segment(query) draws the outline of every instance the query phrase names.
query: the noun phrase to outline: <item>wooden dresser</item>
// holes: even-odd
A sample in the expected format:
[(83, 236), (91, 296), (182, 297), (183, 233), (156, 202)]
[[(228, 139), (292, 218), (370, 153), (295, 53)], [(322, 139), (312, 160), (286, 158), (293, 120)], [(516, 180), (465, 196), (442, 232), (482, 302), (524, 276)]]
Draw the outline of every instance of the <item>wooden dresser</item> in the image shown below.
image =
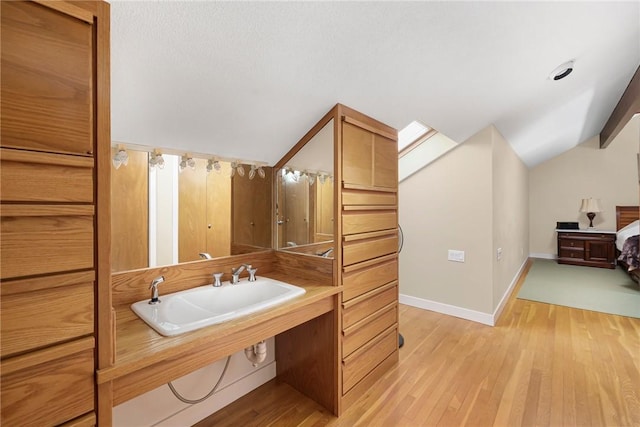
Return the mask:
[[(96, 302), (101, 292), (100, 286), (109, 288), (108, 269), (99, 268), (102, 257), (109, 249), (108, 235), (98, 229), (98, 208), (105, 209), (108, 216), (109, 194), (99, 196), (98, 167), (98, 144), (105, 144), (107, 163), (109, 142), (108, 93), (108, 70), (97, 71), (96, 63), (104, 66), (104, 55), (108, 55), (108, 5), (98, 2), (86, 6), (64, 2), (41, 3), (18, 1), (1, 3), (2, 96), (0, 166), (1, 227), (0, 270), (1, 286), (1, 425), (46, 426), (71, 422), (75, 425), (93, 425), (97, 422), (95, 377), (98, 321)], [(97, 251), (99, 242), (105, 246)], [(98, 28), (105, 21), (105, 29)]]
[(607, 268), (613, 269), (616, 265), (615, 254), (615, 247), (616, 233), (612, 231), (588, 230), (561, 230), (557, 229), (557, 251), (559, 264), (566, 264)]
[(390, 368), (398, 361), (398, 224), (397, 131), (344, 106), (339, 106), (341, 140), (339, 141), (342, 188), (338, 203), (340, 214), (340, 227), (339, 234), (341, 243), (338, 282), (344, 286), (341, 308), (341, 382), (342, 410), (346, 409)]

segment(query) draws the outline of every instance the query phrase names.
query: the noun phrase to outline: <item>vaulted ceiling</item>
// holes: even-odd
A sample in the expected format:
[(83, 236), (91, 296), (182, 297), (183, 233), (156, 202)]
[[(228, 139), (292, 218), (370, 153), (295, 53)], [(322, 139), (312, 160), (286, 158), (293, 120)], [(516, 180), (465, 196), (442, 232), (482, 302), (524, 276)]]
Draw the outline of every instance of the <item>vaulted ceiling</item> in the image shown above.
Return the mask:
[[(460, 142), (493, 123), (527, 165), (533, 166), (567, 150), (599, 133), (640, 63), (640, 2), (482, 2), (169, 2), (111, 1), (112, 133), (113, 141), (275, 164), (335, 103), (342, 103), (399, 129), (416, 119)], [(575, 60), (574, 72), (563, 80), (553, 81), (548, 75), (567, 60)]]

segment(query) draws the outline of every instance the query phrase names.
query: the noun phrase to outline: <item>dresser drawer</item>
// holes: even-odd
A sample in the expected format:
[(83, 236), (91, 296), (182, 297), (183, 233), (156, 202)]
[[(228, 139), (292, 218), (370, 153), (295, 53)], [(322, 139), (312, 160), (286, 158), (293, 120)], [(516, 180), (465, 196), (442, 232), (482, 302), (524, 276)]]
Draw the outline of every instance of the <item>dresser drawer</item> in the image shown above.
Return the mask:
[(1, 357), (5, 357), (26, 351), (45, 347), (57, 343), (92, 334), (94, 330), (94, 271), (65, 275), (47, 276), (34, 279), (7, 281), (3, 282), (0, 304), (0, 343)]
[(398, 301), (398, 293), (397, 282), (392, 282), (389, 285), (376, 289), (350, 301), (343, 302), (342, 319), (342, 328), (346, 329), (370, 315), (390, 304)]
[(373, 369), (384, 360), (398, 348), (397, 328), (392, 328), (374, 339), (343, 360), (342, 378), (343, 382), (343, 394), (345, 394), (369, 373)]
[(342, 222), (343, 234), (345, 235), (375, 231), (389, 229), (396, 229), (398, 225), (397, 214), (396, 210), (391, 210), (387, 211), (375, 211), (371, 212), (363, 211), (352, 211), (343, 212), (342, 217)]
[(92, 338), (89, 338), (2, 361), (1, 394), (1, 425), (12, 426), (49, 426), (56, 425), (88, 413), (94, 409), (94, 347)]
[(561, 248), (560, 248), (559, 254), (559, 258), (568, 258), (583, 259), (584, 257), (584, 250), (580, 248), (571, 249)]
[(563, 238), (559, 239), (559, 245), (561, 248), (572, 249), (584, 249), (585, 243), (585, 241), (580, 239), (570, 239)]
[(3, 205), (1, 213), (0, 272), (2, 279), (93, 268), (94, 259), (94, 228), (93, 206)]
[(360, 265), (355, 265), (343, 274), (342, 281), (344, 286), (343, 293), (343, 297), (344, 301), (348, 301), (353, 298), (357, 297), (392, 281), (397, 280), (398, 276), (398, 265), (397, 256), (393, 255), (375, 263), (367, 263), (359, 269)]
[(56, 154), (20, 151), (2, 148), (0, 152), (1, 159), (0, 166), (0, 196), (3, 202), (67, 202), (92, 203), (94, 190), (93, 181), (93, 158)]
[(345, 241), (343, 245), (343, 265), (346, 266), (360, 262), (380, 257), (386, 255), (396, 253), (398, 249), (398, 237), (394, 230), (393, 234), (387, 234), (375, 236), (370, 238), (366, 237), (367, 233), (363, 235), (357, 235), (365, 238), (349, 241)]
[(378, 335), (389, 327), (397, 324), (398, 314), (397, 307), (397, 303), (393, 302), (387, 306), (370, 315), (370, 316), (344, 330), (343, 333), (343, 356), (346, 357)]

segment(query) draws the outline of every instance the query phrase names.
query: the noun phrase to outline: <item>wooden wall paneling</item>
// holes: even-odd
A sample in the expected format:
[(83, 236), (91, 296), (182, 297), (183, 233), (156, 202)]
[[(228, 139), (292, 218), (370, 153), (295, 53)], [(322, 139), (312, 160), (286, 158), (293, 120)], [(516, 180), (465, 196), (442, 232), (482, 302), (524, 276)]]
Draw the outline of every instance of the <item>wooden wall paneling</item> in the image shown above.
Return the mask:
[(321, 257), (316, 255), (312, 255), (296, 253), (291, 253), (284, 251), (275, 251), (276, 269), (284, 272), (289, 275), (303, 277), (313, 281), (315, 284), (325, 286), (333, 286), (333, 259)]
[[(154, 278), (161, 275), (165, 275), (165, 280), (160, 287), (160, 295), (180, 291), (207, 284), (213, 283), (212, 273), (224, 272), (222, 280), (227, 282), (231, 277), (231, 267), (235, 268), (246, 262), (258, 270), (257, 275), (271, 271), (274, 257), (273, 250), (269, 249), (261, 252), (217, 258), (218, 259), (196, 261), (170, 266), (155, 267), (125, 272), (120, 272), (112, 274), (112, 298), (114, 307), (133, 303), (150, 297), (148, 286)], [(240, 277), (246, 277), (248, 273), (244, 272)]]
[[(95, 90), (93, 76), (93, 29), (91, 24), (44, 6), (29, 2), (2, 2), (2, 35), (1, 39), (2, 61), (2, 76), (1, 89), (3, 105), (1, 114), (2, 128), (0, 137), (3, 146), (27, 149), (87, 155), (94, 152), (94, 102)], [(38, 98), (37, 104), (31, 101)]]
[[(111, 271), (122, 271), (143, 268), (149, 266), (149, 217), (148, 213), (149, 197), (148, 152), (130, 150), (128, 164), (117, 169), (112, 167), (111, 176), (111, 199), (115, 201), (111, 210), (111, 239), (118, 245), (112, 245), (111, 260)], [(117, 153), (117, 148), (111, 148), (111, 155)], [(126, 195), (126, 199), (123, 199), (122, 195)]]
[(335, 362), (337, 358), (335, 343), (337, 339), (334, 310), (284, 332), (276, 336), (277, 379), (284, 381), (304, 394), (308, 396), (332, 412), (337, 414), (337, 368)]

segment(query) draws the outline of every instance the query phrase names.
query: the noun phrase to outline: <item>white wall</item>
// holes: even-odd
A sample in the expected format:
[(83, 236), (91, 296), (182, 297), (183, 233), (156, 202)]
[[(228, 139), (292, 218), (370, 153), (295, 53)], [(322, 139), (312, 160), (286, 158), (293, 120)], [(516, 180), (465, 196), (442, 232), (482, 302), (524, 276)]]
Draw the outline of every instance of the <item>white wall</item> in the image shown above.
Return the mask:
[[(172, 393), (167, 384), (117, 406), (113, 410), (113, 427), (130, 427), (161, 426), (170, 427), (191, 425), (203, 419), (270, 380), (276, 376), (275, 348), (275, 340), (272, 338), (267, 341), (267, 358), (260, 366), (254, 367), (246, 358), (243, 351), (233, 354), (226, 373), (217, 391), (213, 396), (199, 404), (189, 405), (178, 400)], [(185, 398), (194, 400), (206, 395), (214, 386), (223, 370), (227, 358), (225, 358), (172, 382), (174, 386)]]
[(529, 187), (530, 223), (530, 253), (537, 256), (555, 256), (557, 251), (555, 227), (557, 221), (578, 221), (581, 228), (586, 228), (589, 224), (585, 214), (579, 211), (581, 199), (591, 197), (600, 199), (603, 212), (597, 214), (594, 223), (594, 227), (605, 230), (615, 230), (615, 205), (638, 205), (638, 186), (637, 157), (640, 141), (640, 116), (635, 116), (606, 149), (599, 149), (599, 140), (597, 136), (570, 150), (531, 169)]
[[(494, 126), (489, 126), (399, 184), (399, 214), (404, 233), (404, 247), (400, 257), (400, 284), (401, 302), (492, 325), (500, 305), (526, 259), (528, 244), (527, 169)], [(448, 249), (465, 250), (465, 263), (460, 263), (446, 260)], [(500, 246), (503, 250), (503, 258), (497, 262), (496, 250)]]

